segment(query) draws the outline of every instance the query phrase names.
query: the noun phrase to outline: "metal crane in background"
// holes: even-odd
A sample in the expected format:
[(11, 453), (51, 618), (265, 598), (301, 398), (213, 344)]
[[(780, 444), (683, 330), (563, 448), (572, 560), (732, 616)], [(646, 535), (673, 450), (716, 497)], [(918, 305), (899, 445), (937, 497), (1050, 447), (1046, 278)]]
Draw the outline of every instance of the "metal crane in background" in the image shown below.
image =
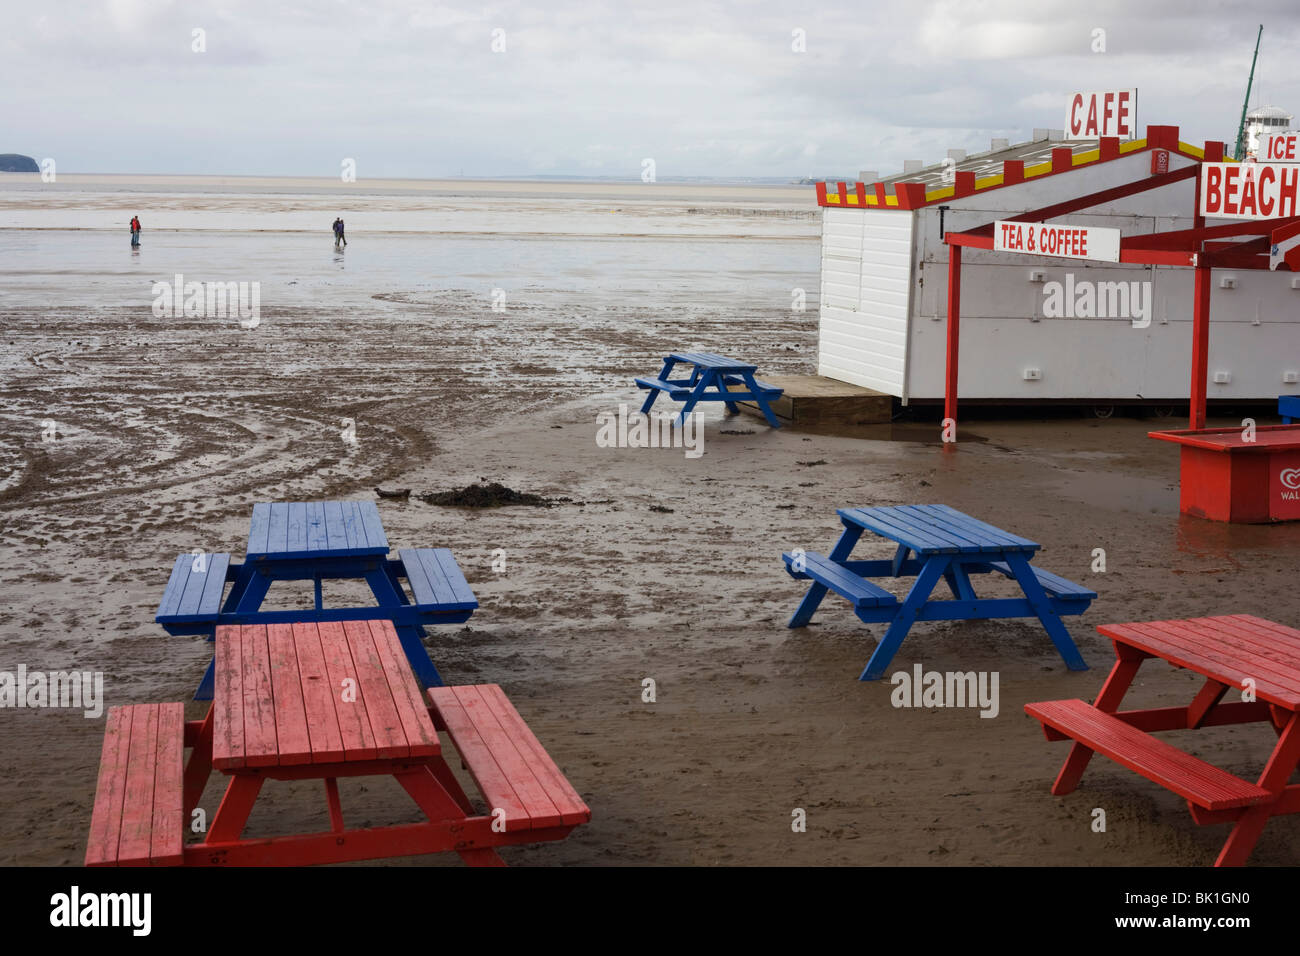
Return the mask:
[(1241, 116), (1234, 154), (1234, 158), (1240, 161), (1245, 158), (1245, 125), (1254, 73), (1258, 55), (1263, 26), (1260, 24), (1257, 40)]

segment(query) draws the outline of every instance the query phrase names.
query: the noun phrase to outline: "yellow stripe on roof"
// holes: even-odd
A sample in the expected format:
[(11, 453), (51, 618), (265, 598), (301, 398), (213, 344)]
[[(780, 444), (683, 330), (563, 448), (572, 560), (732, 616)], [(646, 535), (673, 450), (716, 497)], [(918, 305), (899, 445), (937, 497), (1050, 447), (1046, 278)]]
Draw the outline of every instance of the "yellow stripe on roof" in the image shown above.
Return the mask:
[(941, 199), (950, 198), (955, 195), (955, 186), (949, 186), (932, 192), (927, 192), (925, 196), (925, 201), (929, 202)]
[(1077, 166), (1092, 163), (1100, 160), (1100, 149), (1096, 149), (1078, 153), (1072, 153), (1071, 160), (1071, 166)]
[(1144, 138), (1120, 143), (1120, 153), (1122, 154), (1146, 148), (1147, 140)]

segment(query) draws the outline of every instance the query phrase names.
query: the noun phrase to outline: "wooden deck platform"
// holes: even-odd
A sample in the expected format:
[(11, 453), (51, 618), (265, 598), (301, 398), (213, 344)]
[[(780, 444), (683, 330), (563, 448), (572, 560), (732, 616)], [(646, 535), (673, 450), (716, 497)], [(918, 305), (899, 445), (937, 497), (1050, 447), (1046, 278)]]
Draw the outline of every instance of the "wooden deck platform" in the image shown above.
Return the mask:
[[(785, 389), (781, 397), (771, 402), (771, 409), (783, 423), (823, 427), (849, 426), (890, 423), (894, 397), (865, 388), (814, 375), (778, 376), (762, 374), (763, 382)], [(754, 402), (738, 402), (741, 412), (762, 418), (762, 413)]]

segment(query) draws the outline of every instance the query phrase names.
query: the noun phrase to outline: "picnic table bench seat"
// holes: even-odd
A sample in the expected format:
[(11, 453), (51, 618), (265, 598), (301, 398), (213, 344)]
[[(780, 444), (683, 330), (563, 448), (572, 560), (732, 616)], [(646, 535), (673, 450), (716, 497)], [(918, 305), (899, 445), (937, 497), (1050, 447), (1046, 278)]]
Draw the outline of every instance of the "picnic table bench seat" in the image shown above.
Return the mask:
[(645, 377), (636, 377), (635, 382), (639, 388), (644, 389), (660, 390), (668, 393), (670, 398), (677, 400), (686, 400), (694, 386), (690, 382), (682, 380), (676, 381), (667, 381), (662, 379)]
[[(1051, 597), (1066, 601), (1086, 601), (1090, 602), (1098, 597), (1097, 592), (1038, 567), (1030, 565), (1031, 570), (1046, 593)], [(991, 568), (1009, 578), (1014, 578), (1014, 572), (1006, 562), (994, 561), (988, 563)]]
[(165, 625), (199, 625), (194, 633), (203, 633), (205, 625), (210, 626), (215, 623), (221, 610), (222, 598), (231, 562), (230, 553), (215, 553), (198, 556), (187, 552), (177, 558), (156, 615), (156, 622)]
[(497, 684), (435, 687), (427, 690), (435, 726), (446, 731), (487, 803), (489, 815), (503, 810), (505, 832), (567, 827), (591, 821), (590, 811)]
[(183, 858), (183, 759), (185, 731), (183, 704), (177, 703), (118, 706), (109, 708), (85, 863), (89, 866), (138, 865), (181, 865)]
[(446, 548), (400, 549), (401, 572), (406, 575), (415, 605), (443, 612), (478, 609), (478, 603), (451, 550)]
[[(1221, 810), (1251, 806), (1275, 798), (1268, 791), (1181, 750), (1082, 700), (1070, 699), (1025, 704), (1025, 711), (1043, 724), (1045, 732), (1051, 729), (1147, 778), (1206, 810)], [(1075, 789), (1072, 781), (1067, 787), (1053, 787), (1053, 794), (1060, 795)]]
[(895, 595), (847, 569), (826, 556), (816, 552), (807, 552), (803, 555), (804, 571), (797, 571), (793, 568), (795, 556), (788, 551), (781, 555), (789, 574), (796, 579), (811, 579), (848, 600), (854, 608), (892, 606), (899, 602)]

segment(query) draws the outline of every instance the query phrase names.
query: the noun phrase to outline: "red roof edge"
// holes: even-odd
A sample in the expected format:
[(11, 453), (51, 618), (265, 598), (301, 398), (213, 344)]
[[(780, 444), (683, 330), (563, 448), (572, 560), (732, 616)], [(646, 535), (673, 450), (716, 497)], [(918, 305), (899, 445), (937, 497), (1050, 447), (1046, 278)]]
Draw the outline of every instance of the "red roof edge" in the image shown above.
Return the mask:
[[(1222, 142), (1206, 141), (1202, 155), (1197, 155), (1183, 148), (1179, 138), (1179, 126), (1149, 125), (1146, 129), (1145, 144), (1140, 148), (1121, 153), (1121, 141), (1113, 136), (1100, 138), (1096, 158), (1076, 165), (1074, 155), (1070, 147), (1058, 147), (1051, 150), (1051, 172), (1038, 175), (1037, 179), (1069, 172), (1082, 166), (1111, 161), (1155, 149), (1164, 149), (1199, 162), (1223, 162), (1225, 146)], [(866, 184), (858, 182), (851, 188), (858, 202), (847, 202), (848, 183), (838, 183), (829, 191), (826, 183), (816, 183), (818, 206), (837, 208), (886, 208), (910, 211), (947, 200), (943, 199), (926, 200), (926, 184), (918, 182), (895, 182), (894, 189), (897, 205), (886, 206), (886, 185), (881, 182)], [(1004, 160), (1001, 183), (977, 189), (973, 171), (957, 171), (953, 199), (1019, 184), (1025, 181), (1023, 160)], [(869, 192), (877, 199), (874, 206), (865, 204)]]

